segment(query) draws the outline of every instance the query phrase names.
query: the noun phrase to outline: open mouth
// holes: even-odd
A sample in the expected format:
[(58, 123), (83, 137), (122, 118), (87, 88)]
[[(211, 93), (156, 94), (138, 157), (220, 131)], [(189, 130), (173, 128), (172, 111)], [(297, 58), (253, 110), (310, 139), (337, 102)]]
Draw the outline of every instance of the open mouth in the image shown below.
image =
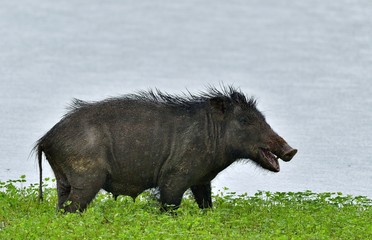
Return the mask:
[(278, 160), (279, 157), (278, 157), (269, 150), (264, 148), (259, 148), (259, 151), (260, 165), (264, 168), (271, 171), (275, 172), (279, 172), (280, 170), (280, 168)]

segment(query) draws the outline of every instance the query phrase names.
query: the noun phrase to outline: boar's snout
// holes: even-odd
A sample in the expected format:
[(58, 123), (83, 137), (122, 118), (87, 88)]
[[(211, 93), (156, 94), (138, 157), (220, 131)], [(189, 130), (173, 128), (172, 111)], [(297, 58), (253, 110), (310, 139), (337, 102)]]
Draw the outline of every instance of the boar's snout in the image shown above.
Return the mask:
[(285, 144), (282, 149), (282, 153), (279, 157), (284, 161), (289, 161), (294, 157), (297, 152), (297, 149), (294, 149), (287, 144)]
[(258, 153), (258, 157), (257, 161), (261, 166), (262, 167), (270, 171), (275, 172), (279, 172), (280, 170), (280, 166), (278, 160), (279, 158), (287, 162), (291, 160), (295, 155), (297, 153), (297, 149), (294, 149), (287, 144), (286, 141), (277, 135), (275, 135), (274, 140), (270, 141), (267, 147), (260, 147)]

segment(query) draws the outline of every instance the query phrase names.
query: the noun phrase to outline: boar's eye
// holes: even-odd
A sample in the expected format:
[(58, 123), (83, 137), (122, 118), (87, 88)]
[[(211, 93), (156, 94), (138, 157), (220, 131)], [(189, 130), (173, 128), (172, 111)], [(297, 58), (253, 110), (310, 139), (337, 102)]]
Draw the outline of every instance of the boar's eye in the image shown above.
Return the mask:
[(249, 125), (251, 121), (246, 117), (240, 117), (239, 119), (239, 123), (242, 125)]

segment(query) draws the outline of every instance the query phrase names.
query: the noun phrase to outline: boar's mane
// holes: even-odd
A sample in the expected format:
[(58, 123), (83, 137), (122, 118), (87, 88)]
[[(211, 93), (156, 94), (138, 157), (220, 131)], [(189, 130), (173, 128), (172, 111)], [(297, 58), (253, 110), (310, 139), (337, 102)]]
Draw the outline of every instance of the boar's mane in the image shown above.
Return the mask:
[(179, 95), (166, 93), (159, 90), (158, 89), (145, 91), (140, 91), (135, 94), (129, 94), (114, 98), (109, 98), (103, 101), (91, 102), (86, 102), (75, 98), (70, 106), (68, 115), (82, 108), (100, 104), (127, 104), (127, 101), (132, 101), (148, 103), (159, 105), (163, 105), (180, 109), (188, 110), (192, 110), (205, 105), (211, 99), (219, 99), (231, 104), (238, 105), (244, 109), (256, 109), (256, 100), (253, 98), (247, 98), (240, 90), (233, 87), (234, 86), (222, 87), (221, 90), (211, 86), (205, 92), (201, 92), (198, 94), (193, 94), (188, 91)]

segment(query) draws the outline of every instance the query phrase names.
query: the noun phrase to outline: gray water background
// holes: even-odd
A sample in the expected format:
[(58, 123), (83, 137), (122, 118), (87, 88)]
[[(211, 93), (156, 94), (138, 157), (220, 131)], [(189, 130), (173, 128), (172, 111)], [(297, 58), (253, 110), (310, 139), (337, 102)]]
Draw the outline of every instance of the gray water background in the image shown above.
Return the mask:
[[(38, 174), (35, 156), (28, 157), (34, 143), (59, 120), (74, 97), (86, 100), (99, 100), (109, 97), (155, 87), (170, 93), (180, 93), (187, 89), (192, 92), (204, 91), (206, 85), (233, 84), (248, 95), (257, 97), (259, 109), (263, 111), (270, 125), (292, 145), (300, 150), (290, 163), (281, 162), (281, 172), (276, 174), (265, 171), (252, 164), (237, 163), (227, 169), (213, 181), (214, 190), (229, 187), (231, 191), (254, 193), (258, 190), (281, 191), (301, 191), (309, 189), (316, 192), (331, 191), (372, 197), (372, 126), (372, 0), (326, 0), (292, 1), (279, 0), (185, 1), (118, 1), (78, 0), (60, 2), (44, 0), (8, 1), (0, 0), (0, 181), (17, 178), (25, 173), (29, 182), (37, 182)], [(44, 160), (44, 176), (54, 176), (48, 165)]]

